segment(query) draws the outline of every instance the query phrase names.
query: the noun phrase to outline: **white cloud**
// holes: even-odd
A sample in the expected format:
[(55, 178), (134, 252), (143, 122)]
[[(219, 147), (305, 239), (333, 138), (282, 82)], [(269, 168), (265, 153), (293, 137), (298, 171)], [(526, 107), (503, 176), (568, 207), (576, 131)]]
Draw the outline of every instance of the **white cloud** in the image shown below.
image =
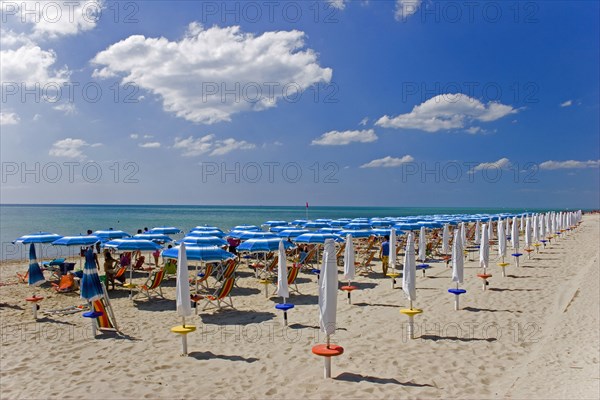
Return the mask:
[(395, 15), (396, 20), (400, 20), (405, 19), (414, 14), (418, 11), (418, 9), (422, 2), (422, 0), (396, 0)]
[(65, 138), (54, 143), (49, 151), (49, 155), (57, 157), (75, 158), (80, 159), (84, 159), (87, 157), (83, 152), (83, 148), (89, 146), (88, 143), (81, 139)]
[(148, 142), (144, 143), (140, 143), (138, 146), (142, 148), (159, 148), (161, 147), (161, 143), (159, 142)]
[(353, 142), (368, 143), (376, 141), (378, 138), (373, 129), (368, 130), (338, 131), (332, 131), (325, 133), (318, 138), (312, 141), (310, 145), (347, 145)]
[(130, 138), (133, 139), (138, 139), (139, 137), (139, 135), (137, 134), (130, 134)]
[(540, 169), (548, 170), (565, 169), (575, 169), (592, 168), (596, 168), (600, 167), (600, 160), (577, 161), (573, 160), (563, 161), (556, 161), (550, 160), (548, 161), (542, 162), (539, 166)]
[(472, 121), (490, 122), (501, 118), (507, 115), (516, 113), (518, 111), (510, 106), (495, 102), (488, 102), (487, 105), (474, 98), (459, 93), (457, 94), (442, 94), (431, 98), (413, 108), (411, 112), (393, 117), (383, 116), (376, 122), (377, 126), (389, 128), (417, 129), (428, 132), (464, 128), (466, 124)]
[(573, 101), (572, 100), (568, 100), (560, 104), (560, 107), (568, 107), (572, 105), (573, 103)]
[(39, 114), (36, 113), (33, 118), (33, 121), (37, 121), (41, 119), (43, 117), (41, 116), (43, 115)]
[(101, 16), (104, 5), (103, 0), (86, 0), (84, 1), (45, 2), (39, 1), (3, 1), (2, 5), (3, 21), (12, 21), (23, 24), (23, 23), (32, 24), (32, 36), (35, 38), (56, 38), (61, 36), (74, 35), (95, 28)]
[(74, 115), (76, 112), (76, 106), (72, 103), (63, 103), (53, 107), (54, 110), (60, 111), (65, 113), (65, 115)]
[(143, 134), (143, 138), (145, 139), (149, 139), (155, 137), (152, 135), (145, 134), (144, 136)]
[(359, 125), (364, 126), (368, 123), (369, 119), (368, 117), (364, 117), (359, 123)]
[(504, 169), (510, 166), (511, 166), (511, 164), (508, 158), (502, 158), (494, 162), (482, 163), (481, 163), (476, 166), (471, 170), (469, 171), (472, 173), (476, 171), (478, 171), (486, 169)]
[(481, 131), (481, 127), (476, 126), (472, 126), (465, 130), (469, 133), (474, 134), (480, 133), (479, 132)]
[(346, 0), (328, 0), (329, 5), (334, 8), (341, 10), (345, 9), (346, 5)]
[(0, 112), (0, 126), (11, 125), (15, 125), (19, 124), (20, 120), (20, 119), (19, 115), (13, 112)]
[(413, 157), (409, 155), (406, 155), (400, 158), (388, 156), (380, 159), (376, 159), (369, 162), (360, 166), (360, 168), (372, 168), (387, 167), (385, 168), (393, 167), (397, 167), (410, 162), (414, 161)]
[[(52, 50), (43, 50), (36, 44), (32, 42), (27, 42), (16, 48), (3, 48), (0, 52), (0, 58), (2, 65), (0, 72), (0, 81), (3, 83), (27, 84), (27, 89), (31, 89), (38, 83), (42, 88), (49, 83), (57, 85), (61, 85), (68, 81), (70, 72), (66, 66), (61, 69), (53, 69), (56, 59), (56, 53)], [(20, 41), (16, 40), (12, 44), (16, 44)], [(2, 35), (6, 32), (2, 31)]]
[(211, 134), (199, 138), (195, 138), (192, 136), (183, 139), (179, 138), (175, 138), (175, 142), (173, 148), (182, 150), (182, 156), (197, 156), (208, 153), (210, 156), (219, 155), (223, 155), (235, 150), (247, 150), (256, 148), (255, 144), (249, 143), (243, 140), (239, 141), (232, 138), (221, 140), (215, 140), (215, 135)]
[(93, 71), (95, 77), (123, 76), (122, 82), (134, 82), (140, 87), (162, 98), (164, 110), (193, 122), (209, 124), (230, 120), (233, 114), (245, 111), (258, 111), (273, 107), (284, 97), (291, 98), (296, 90), (304, 90), (314, 84), (331, 81), (332, 69), (318, 66), (316, 53), (310, 49), (304, 49), (304, 33), (298, 30), (266, 32), (258, 36), (248, 33), (242, 33), (239, 26), (221, 28), (217, 26), (205, 29), (199, 23), (191, 23), (184, 38), (179, 41), (172, 42), (165, 38), (147, 38), (141, 35), (134, 35), (112, 45), (94, 57), (92, 63), (102, 68)]

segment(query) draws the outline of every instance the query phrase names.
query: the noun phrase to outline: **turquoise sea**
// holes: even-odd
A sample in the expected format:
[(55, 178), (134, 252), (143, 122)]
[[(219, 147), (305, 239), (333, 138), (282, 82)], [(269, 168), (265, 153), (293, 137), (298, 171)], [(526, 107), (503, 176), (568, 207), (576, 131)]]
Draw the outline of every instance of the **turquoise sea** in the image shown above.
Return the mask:
[[(28, 256), (24, 245), (12, 244), (15, 239), (23, 235), (40, 231), (45, 231), (66, 236), (85, 234), (87, 229), (100, 230), (112, 228), (134, 234), (140, 229), (161, 226), (174, 226), (186, 231), (198, 225), (216, 225), (225, 231), (237, 225), (246, 224), (259, 225), (268, 220), (282, 220), (289, 221), (306, 218), (306, 208), (302, 206), (298, 207), (282, 206), (182, 206), (156, 205), (0, 205), (0, 238), (2, 246), (0, 259), (24, 259)], [(325, 218), (392, 217), (445, 214), (508, 213), (549, 211), (546, 209), (470, 208), (450, 208), (438, 207), (434, 208), (404, 207), (326, 207), (310, 206), (308, 210), (309, 219)], [(42, 247), (44, 257), (53, 257), (66, 254), (76, 250), (47, 245)]]

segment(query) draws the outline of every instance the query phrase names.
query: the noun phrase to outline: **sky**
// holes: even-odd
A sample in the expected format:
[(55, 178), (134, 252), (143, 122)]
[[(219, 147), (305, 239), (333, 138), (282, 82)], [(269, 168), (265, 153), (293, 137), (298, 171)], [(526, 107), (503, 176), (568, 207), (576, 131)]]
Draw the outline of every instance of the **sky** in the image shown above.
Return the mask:
[(600, 208), (599, 27), (600, 4), (595, 1), (466, 2), (414, 0), (378, 1), (76, 1), (1, 1), (1, 76), (0, 153), (2, 169), (0, 203), (92, 204), (291, 205), (490, 207), (537, 207)]

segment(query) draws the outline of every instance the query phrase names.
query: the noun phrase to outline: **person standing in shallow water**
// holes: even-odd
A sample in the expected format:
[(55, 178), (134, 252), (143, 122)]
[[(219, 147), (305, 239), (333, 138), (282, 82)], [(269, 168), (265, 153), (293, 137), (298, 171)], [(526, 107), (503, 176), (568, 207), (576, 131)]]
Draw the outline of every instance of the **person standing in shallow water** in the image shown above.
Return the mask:
[(382, 242), (379, 254), (379, 258), (381, 259), (382, 263), (382, 271), (384, 276), (387, 276), (388, 269), (389, 251), (389, 237), (390, 236), (386, 235), (383, 242)]

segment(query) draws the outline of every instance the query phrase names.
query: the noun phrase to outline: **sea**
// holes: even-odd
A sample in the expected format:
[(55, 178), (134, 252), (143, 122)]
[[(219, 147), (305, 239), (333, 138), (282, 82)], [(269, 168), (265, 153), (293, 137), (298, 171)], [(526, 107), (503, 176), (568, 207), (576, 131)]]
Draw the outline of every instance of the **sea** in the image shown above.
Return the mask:
[[(174, 226), (185, 232), (198, 225), (218, 226), (225, 232), (237, 225), (260, 225), (269, 220), (277, 220), (292, 221), (297, 219), (340, 218), (350, 218), (397, 217), (448, 214), (483, 214), (537, 212), (551, 211), (547, 209), (426, 207), (375, 207), (291, 206), (235, 206), (129, 205), (40, 205), (2, 204), (0, 208), (0, 220), (1, 260), (27, 259), (28, 255), (26, 247), (21, 244), (13, 244), (14, 240), (23, 235), (42, 231), (67, 236), (84, 235), (88, 229), (95, 230), (115, 229), (134, 234), (140, 229), (164, 226)], [(43, 245), (38, 247), (38, 258), (51, 258), (74, 254), (77, 249), (60, 246)]]

